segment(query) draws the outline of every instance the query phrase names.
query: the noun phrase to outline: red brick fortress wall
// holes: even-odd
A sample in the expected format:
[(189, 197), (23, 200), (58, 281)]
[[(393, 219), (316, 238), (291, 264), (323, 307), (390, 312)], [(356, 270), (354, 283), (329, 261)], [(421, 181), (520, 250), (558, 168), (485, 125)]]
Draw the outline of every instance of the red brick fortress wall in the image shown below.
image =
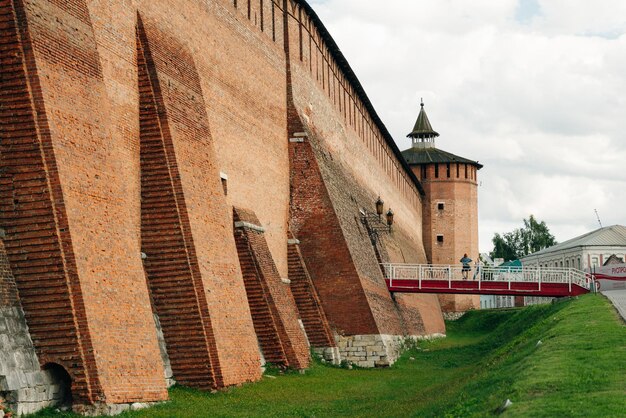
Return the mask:
[(294, 299), (289, 286), (290, 280), (280, 277), (273, 260), (264, 236), (264, 230), (254, 212), (235, 207), (234, 212), (235, 239), (253, 320), (260, 346), (266, 361), (275, 363), (280, 366), (301, 369), (308, 367), (309, 361), (309, 350), (305, 334), (299, 323), (298, 313)]
[[(60, 364), (72, 377), (72, 390), (77, 403), (155, 401), (167, 398), (154, 325), (140, 259), (138, 242), (132, 234), (133, 207), (125, 205), (124, 197), (138, 191), (124, 181), (134, 160), (109, 132), (108, 107), (89, 11), (83, 1), (52, 2), (3, 1), (3, 13), (12, 9), (14, 20), (20, 27), (18, 61), (11, 67), (2, 66), (3, 80), (26, 81), (8, 99), (26, 98), (20, 106), (2, 116), (3, 133), (18, 133), (2, 152), (2, 167), (15, 167), (6, 171), (3, 184), (14, 200), (3, 211), (3, 225), (7, 232), (7, 250), (40, 362)], [(5, 71), (23, 71), (15, 77), (5, 78)], [(7, 128), (5, 122), (16, 124), (16, 129)]]
[[(261, 371), (252, 292), (246, 292), (244, 277), (258, 279), (274, 323), (282, 364), (297, 368), (308, 367), (307, 335), (314, 348), (331, 349), (357, 343), (356, 336), (372, 336), (372, 349), (361, 358), (360, 349), (353, 359), (364, 366), (387, 365), (398, 354), (389, 350), (402, 336), (444, 333), (437, 297), (425, 295), (389, 295), (378, 262), (424, 262), (420, 187), (402, 165), (387, 133), (355, 79), (336, 60), (331, 43), (305, 2), (286, 0), (247, 1), (133, 0), (122, 2), (74, 0), (0, 0), (0, 135), (0, 227), (5, 230), (7, 254), (41, 365), (57, 363), (70, 373), (75, 403), (112, 405), (165, 400), (167, 395), (153, 312), (158, 314), (175, 380), (207, 390), (260, 379)], [(360, 211), (373, 211), (378, 194), (394, 210), (396, 222), (376, 251)], [(232, 230), (235, 221), (262, 226), (263, 232), (247, 229)], [(300, 318), (309, 335), (302, 333)]]
[[(208, 389), (224, 386), (213, 329), (192, 235), (190, 230), (188, 213), (184, 197), (161, 87), (143, 23), (138, 17), (137, 48), (140, 118), (141, 215), (141, 240), (145, 269), (154, 309), (160, 320), (175, 378), (180, 384)], [(189, 71), (193, 68), (187, 57), (179, 57), (177, 61), (184, 63), (186, 58)], [(158, 56), (162, 54), (160, 41), (153, 46)], [(179, 44), (174, 55), (184, 51)], [(169, 45), (177, 45), (170, 40)]]
[(324, 359), (335, 363), (340, 360), (332, 330), (321, 304), (319, 296), (306, 267), (299, 245), (300, 241), (292, 237), (288, 243), (289, 269), (289, 279), (292, 293), (309, 342), (312, 349)]
[[(176, 207), (184, 250), (187, 255), (195, 295), (206, 335), (204, 350), (208, 350), (215, 388), (259, 378), (260, 363), (249, 310), (245, 303), (245, 292), (232, 233), (226, 227), (232, 218), (223, 193), (202, 90), (194, 59), (189, 50), (155, 20), (141, 17), (139, 21), (139, 33), (155, 98), (174, 193), (176, 197)], [(188, 340), (178, 340), (183, 347), (187, 347)], [(168, 198), (162, 193), (160, 207)], [(148, 254), (147, 266), (152, 254)], [(170, 251), (177, 246), (172, 243)], [(168, 335), (164, 327), (166, 342)]]
[[(300, 2), (287, 1), (287, 28), (286, 47), (289, 59), (288, 76), (288, 101), (293, 107), (288, 109), (292, 172), (291, 227), (300, 244), (302, 253), (331, 325), (342, 334), (408, 335), (409, 327), (412, 331), (429, 329), (435, 333), (446, 332), (439, 312), (425, 320), (432, 321), (427, 328), (416, 308), (410, 315), (403, 315), (403, 310), (413, 304), (397, 304), (387, 290), (369, 234), (361, 219), (361, 210), (374, 211), (374, 203), (379, 193), (395, 214), (394, 231), (406, 238), (398, 241), (393, 233), (390, 239), (407, 254), (407, 259), (426, 261), (421, 241), (421, 199), (418, 187), (390, 143), (391, 139), (375, 115), (362, 99), (364, 94), (354, 80), (354, 75), (345, 72), (345, 63), (339, 64), (332, 46), (309, 7)], [(417, 307), (425, 297), (403, 296), (404, 300), (413, 300)], [(435, 296), (425, 296), (435, 306), (439, 306)], [(403, 317), (412, 322), (408, 327)]]
[[(22, 28), (22, 40), (13, 29), (11, 46), (26, 49), (26, 55), (8, 51), (16, 62), (2, 61), (2, 80), (8, 82), (2, 116), (2, 136), (10, 134), (15, 143), (3, 141), (11, 150), (2, 150), (3, 167), (17, 167), (7, 170), (2, 185), (6, 189), (3, 213), (9, 251), (26, 305), (32, 304), (30, 323), (42, 363), (53, 362), (63, 365), (73, 378), (76, 403), (104, 402), (109, 403), (161, 400), (167, 398), (147, 287), (140, 256), (140, 122), (137, 81), (136, 44), (137, 9), (128, 4), (90, 5), (91, 11), (84, 2), (2, 2), (2, 19)], [(162, 108), (170, 117), (174, 147), (185, 163), (179, 165), (180, 187), (186, 194), (188, 232), (203, 237), (196, 263), (203, 280), (211, 280), (204, 290), (215, 311), (216, 336), (224, 386), (260, 378), (258, 350), (232, 238), (231, 214), (222, 195), (217, 164), (209, 144), (208, 122), (200, 84), (176, 83), (181, 74), (160, 74), (166, 86), (166, 103)], [(173, 32), (184, 33), (187, 29), (187, 16), (170, 19), (171, 10), (183, 10), (191, 6), (186, 2), (164, 8), (164, 3), (146, 2), (144, 6), (157, 20), (178, 26)], [(193, 3), (191, 13), (204, 20), (234, 20), (230, 26), (241, 26), (232, 13), (225, 18), (213, 9), (222, 5)], [(172, 70), (188, 77), (191, 68), (187, 59)], [(275, 48), (278, 72), (284, 74), (281, 46)], [(171, 63), (182, 52), (178, 50), (158, 57)], [(286, 235), (281, 241), (286, 267)], [(49, 326), (62, 331), (62, 337), (48, 330)], [(281, 116), (276, 126), (285, 126), (284, 111)], [(230, 243), (230, 250), (224, 251), (224, 243)], [(276, 84), (284, 89), (284, 79)]]

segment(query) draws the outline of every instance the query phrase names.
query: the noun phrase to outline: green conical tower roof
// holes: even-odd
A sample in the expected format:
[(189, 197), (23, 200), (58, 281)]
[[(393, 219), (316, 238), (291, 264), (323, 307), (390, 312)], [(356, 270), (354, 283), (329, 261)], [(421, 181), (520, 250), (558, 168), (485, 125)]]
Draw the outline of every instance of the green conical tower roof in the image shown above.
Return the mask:
[(440, 135), (435, 131), (434, 131), (431, 125), (424, 109), (424, 104), (421, 100), (421, 108), (417, 120), (415, 124), (412, 132), (406, 136), (415, 139), (426, 139), (438, 137)]

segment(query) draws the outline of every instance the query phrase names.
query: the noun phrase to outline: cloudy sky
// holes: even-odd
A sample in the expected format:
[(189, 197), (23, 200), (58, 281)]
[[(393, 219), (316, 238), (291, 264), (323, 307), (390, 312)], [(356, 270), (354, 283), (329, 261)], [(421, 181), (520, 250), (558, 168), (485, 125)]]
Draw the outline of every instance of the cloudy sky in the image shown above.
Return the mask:
[(522, 219), (532, 214), (545, 221), (559, 242), (566, 240), (599, 227), (594, 210), (598, 211), (603, 226), (626, 223), (626, 0), (309, 0), (331, 33), (365, 88), (370, 98), (401, 150), (411, 146), (405, 136), (412, 128), (418, 113), (420, 97), (424, 98), (429, 119), (440, 136), (436, 142), (438, 148), (478, 161), (486, 166), (479, 172), (480, 251), (492, 250), (491, 238), (495, 232), (506, 232), (522, 225)]

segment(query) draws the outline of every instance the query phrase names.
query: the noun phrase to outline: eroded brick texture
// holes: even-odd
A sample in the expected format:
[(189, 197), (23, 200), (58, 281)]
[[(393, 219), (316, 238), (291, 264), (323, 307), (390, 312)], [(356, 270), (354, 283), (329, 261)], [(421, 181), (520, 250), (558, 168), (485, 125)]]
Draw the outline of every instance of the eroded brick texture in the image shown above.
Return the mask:
[(14, 277), (11, 271), (8, 259), (6, 253), (6, 249), (4, 244), (4, 240), (0, 240), (0, 308), (11, 308), (20, 306)]
[(188, 222), (181, 221), (188, 217), (167, 118), (163, 106), (160, 88), (141, 22), (138, 23), (138, 69), (140, 102), (140, 133), (142, 234), (142, 250), (146, 255), (145, 268), (155, 310), (161, 323), (175, 380), (184, 385), (206, 389), (222, 387), (223, 382), (212, 325), (192, 237)]
[[(309, 363), (309, 353), (305, 335), (299, 325), (296, 307), (289, 285), (281, 280), (266, 242), (257, 217), (253, 212), (238, 208), (234, 208), (235, 229), (234, 233), (241, 266), (245, 281), (246, 289), (256, 333), (266, 361), (288, 367), (299, 369), (306, 368)], [(244, 222), (243, 226), (237, 223)], [(259, 227), (254, 229), (249, 226)]]
[[(232, 232), (225, 227), (230, 221), (230, 214), (225, 201), (217, 167), (199, 76), (190, 50), (174, 36), (162, 28), (160, 22), (141, 17), (139, 33), (155, 99), (167, 161), (172, 181), (172, 191), (175, 197), (180, 229), (179, 243), (173, 247), (178, 249), (182, 239), (188, 256), (187, 260), (203, 323), (215, 378), (219, 386), (255, 380), (260, 377), (260, 361), (251, 318)], [(165, 208), (169, 199), (165, 198), (159, 205)], [(219, 362), (222, 382), (218, 371), (216, 358)], [(176, 348), (168, 343), (168, 352)], [(211, 307), (210, 324), (207, 307)], [(156, 193), (167, 193), (166, 189)], [(162, 221), (169, 222), (167, 217)]]
[[(292, 193), (291, 217), (293, 234), (300, 242), (300, 249), (306, 263), (310, 268), (309, 272), (320, 298), (324, 310), (333, 329), (342, 334), (376, 334), (378, 330), (344, 235), (327, 190), (308, 138), (303, 142), (290, 144), (291, 164), (292, 173), (291, 177)], [(302, 128), (293, 128), (293, 121), (290, 125), (292, 132), (303, 132)], [(369, 254), (375, 258), (374, 251), (370, 249)]]
[[(385, 248), (390, 259), (422, 260), (420, 191), (397, 162), (377, 118), (365, 104), (357, 82), (337, 62), (304, 1), (146, 0), (107, 2), (76, 0), (0, 0), (1, 45), (0, 142), (2, 226), (7, 230), (7, 250), (41, 361), (62, 364), (73, 376), (76, 401), (118, 403), (167, 399), (148, 289), (140, 255), (142, 248), (148, 255), (146, 267), (153, 298), (159, 300), (161, 322), (169, 322), (168, 351), (194, 353), (194, 364), (200, 364), (202, 387), (218, 385), (220, 370), (224, 386), (260, 379), (258, 346), (232, 229), (232, 207), (251, 207), (266, 230), (249, 251), (275, 280), (290, 275), (287, 241), (290, 221), (301, 243), (301, 252), (330, 326), (341, 333), (364, 334), (431, 332), (434, 327), (423, 311), (439, 304), (431, 295), (392, 299), (384, 285), (374, 248), (358, 215), (360, 207), (371, 209), (378, 193), (396, 211), (397, 233)], [(286, 283), (274, 280), (267, 286), (285, 330), (276, 334), (291, 341), (292, 351), (284, 350), (288, 363), (305, 368), (309, 355), (297, 321), (298, 313)], [(137, 11), (143, 18), (145, 36), (142, 42), (151, 53), (151, 69), (137, 53)], [(182, 341), (182, 327), (171, 318), (185, 309), (189, 335), (204, 329), (205, 337)], [(304, 143), (289, 143), (286, 137), (298, 132), (309, 133)], [(174, 282), (178, 285), (166, 312), (165, 294)], [(228, 173), (227, 197), (220, 183), (219, 171)]]
[(299, 248), (299, 242), (292, 238), (288, 244), (288, 258), (290, 286), (299, 314), (304, 326), (310, 345), (315, 348), (327, 348), (336, 346), (331, 329), (312, 281)]
[[(89, 402), (126, 403), (137, 401), (157, 401), (167, 399), (154, 321), (149, 320), (151, 308), (140, 256), (139, 225), (139, 183), (134, 170), (139, 161), (138, 154), (127, 148), (128, 137), (116, 135), (111, 116), (114, 112), (106, 86), (90, 11), (85, 0), (44, 1), (24, 1), (24, 16), (18, 19), (20, 26), (28, 28), (32, 46), (33, 66), (37, 71), (40, 88), (42, 109), (36, 115), (45, 115), (49, 131), (40, 135), (45, 139), (49, 134), (49, 143), (43, 147), (55, 211), (55, 219), (61, 240), (67, 277), (72, 286), (71, 293), (73, 299), (81, 298), (83, 307), (75, 303), (73, 307), (79, 328), (78, 340), (91, 344), (85, 348), (87, 366), (97, 371), (101, 393)], [(89, 403), (79, 397), (77, 403)]]
[(1, 182), (1, 222), (6, 234), (6, 250), (22, 299), (32, 338), (41, 363), (57, 363), (66, 368), (73, 378), (72, 390), (77, 401), (92, 402), (103, 399), (88, 328), (67, 225), (64, 203), (41, 92), (28, 26), (23, 23), (21, 34), (17, 29), (17, 21), (25, 22), (25, 11), (22, 2), (3, 0), (0, 4), (0, 24), (2, 28), (0, 55), (0, 121), (3, 136), (0, 142)]
[[(424, 311), (438, 304), (435, 296), (402, 295), (402, 304), (396, 303), (387, 290), (379, 264), (389, 246), (373, 245), (369, 232), (361, 220), (361, 210), (374, 211), (374, 202), (379, 194), (396, 215), (394, 230), (402, 233), (405, 238), (398, 240), (393, 233), (389, 239), (396, 243), (394, 251), (401, 254), (403, 259), (425, 262), (425, 255), (421, 241), (421, 200), (417, 186), (390, 147), (388, 133), (384, 132), (357, 92), (360, 87), (336, 62), (328, 38), (318, 30), (316, 18), (302, 2), (288, 1), (286, 48), (288, 56), (288, 119), (290, 139), (291, 185), (291, 227), (300, 244), (301, 250), (331, 326), (342, 335), (373, 334), (404, 335), (410, 332), (421, 335), (428, 330), (443, 334), (445, 330), (439, 311), (422, 318), (419, 306), (424, 306)], [(298, 133), (305, 134), (298, 141)]]

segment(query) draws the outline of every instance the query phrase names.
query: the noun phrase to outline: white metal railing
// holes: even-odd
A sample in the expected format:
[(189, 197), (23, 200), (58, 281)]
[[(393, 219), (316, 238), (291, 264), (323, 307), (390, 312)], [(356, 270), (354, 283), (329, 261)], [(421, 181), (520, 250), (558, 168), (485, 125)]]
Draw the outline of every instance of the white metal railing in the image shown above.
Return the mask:
[(531, 282), (539, 284), (538, 288), (541, 290), (541, 283), (556, 283), (569, 284), (570, 290), (572, 285), (577, 285), (586, 289), (590, 289), (591, 276), (580, 270), (569, 268), (510, 267), (472, 266), (469, 271), (463, 271), (463, 267), (459, 265), (400, 264), (388, 263), (382, 263), (385, 278), (390, 280), (390, 285), (393, 285), (393, 281), (412, 280), (417, 280), (421, 290), (421, 280), (435, 280), (448, 281), (450, 285), (452, 281), (465, 279), (478, 281), (480, 290), (480, 282), (486, 281), (515, 282)]

